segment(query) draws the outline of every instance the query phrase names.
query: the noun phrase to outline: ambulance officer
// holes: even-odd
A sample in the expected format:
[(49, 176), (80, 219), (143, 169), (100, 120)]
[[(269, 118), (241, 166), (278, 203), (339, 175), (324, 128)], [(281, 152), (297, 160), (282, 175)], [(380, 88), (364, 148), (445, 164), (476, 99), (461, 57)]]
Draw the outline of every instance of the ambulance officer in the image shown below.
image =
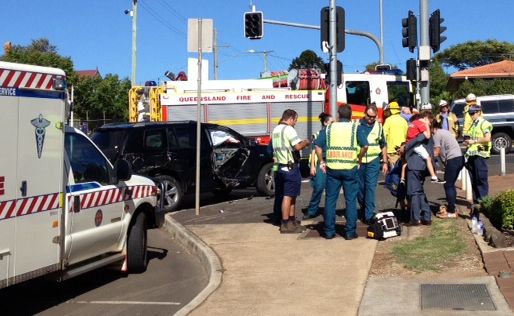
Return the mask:
[(472, 119), (472, 123), (469, 129), (469, 139), (465, 140), (465, 145), (468, 146), (465, 156), (467, 160), (466, 166), (470, 173), (473, 193), (474, 194), (473, 201), (475, 203), (479, 203), (482, 199), (488, 195), (488, 175), (487, 160), (490, 156), (491, 142), (492, 124), (482, 117), (481, 108), (481, 104), (476, 104), (469, 107), (468, 113)]
[(378, 111), (377, 107), (374, 103), (367, 106), (365, 110), (365, 117), (361, 119), (357, 128), (357, 141), (360, 148), (361, 165), (358, 172), (359, 176), (359, 187), (358, 200), (363, 211), (362, 220), (367, 224), (371, 223), (374, 216), (375, 208), (375, 194), (381, 167), (380, 162), (380, 153), (383, 158), (382, 172), (384, 175), (388, 172), (387, 149), (382, 125), (378, 122), (377, 117)]
[[(344, 191), (346, 210), (345, 214), (346, 220), (346, 224), (344, 237), (347, 241), (358, 237), (356, 232), (357, 214), (356, 204), (358, 189), (358, 158), (359, 148), (357, 144), (357, 127), (358, 123), (351, 121), (352, 112), (349, 104), (338, 108), (339, 122), (332, 123), (327, 129), (321, 131), (315, 143), (316, 149), (316, 154), (320, 163), (321, 170), (327, 174), (326, 191), (326, 200), (324, 214), (324, 238), (331, 239), (335, 237), (336, 206), (340, 190), (342, 185)], [(323, 151), (326, 151), (326, 162), (323, 158)]]
[(294, 152), (298, 152), (309, 145), (310, 141), (306, 139), (302, 141), (298, 136), (295, 127), (298, 117), (297, 111), (288, 109), (283, 112), (280, 124), (275, 127), (272, 134), (272, 142), (274, 159), (278, 166), (276, 181), (276, 188), (280, 186), (279, 192), (283, 194), (281, 209), (282, 209), (282, 221), (280, 227), (280, 233), (298, 233), (304, 231), (304, 228), (299, 225), (295, 218), (295, 213), (296, 197), (300, 194), (301, 182), (301, 176), (299, 166), (299, 161)]

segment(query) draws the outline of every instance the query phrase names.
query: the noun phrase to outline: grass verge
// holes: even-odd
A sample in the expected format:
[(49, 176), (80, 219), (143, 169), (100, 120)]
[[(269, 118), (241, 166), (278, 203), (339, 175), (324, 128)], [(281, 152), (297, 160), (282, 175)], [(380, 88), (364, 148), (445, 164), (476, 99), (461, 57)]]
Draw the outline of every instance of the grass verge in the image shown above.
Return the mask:
[(467, 249), (466, 243), (460, 234), (457, 220), (435, 220), (430, 228), (430, 235), (425, 237), (419, 237), (413, 240), (401, 242), (393, 248), (393, 253), (395, 260), (408, 269), (416, 272), (431, 271), (435, 271), (441, 268), (450, 260), (464, 253)]

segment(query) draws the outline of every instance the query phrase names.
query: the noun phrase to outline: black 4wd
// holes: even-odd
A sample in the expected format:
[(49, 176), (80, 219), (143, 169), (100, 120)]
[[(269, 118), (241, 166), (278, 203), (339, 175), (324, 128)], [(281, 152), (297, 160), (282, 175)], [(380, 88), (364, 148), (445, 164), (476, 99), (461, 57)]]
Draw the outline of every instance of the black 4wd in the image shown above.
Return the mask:
[[(165, 185), (165, 195), (164, 207), (166, 211), (176, 210), (179, 206), (185, 193), (194, 192), (195, 183), (196, 139), (196, 121), (185, 121), (183, 122), (151, 122), (107, 124), (100, 128), (92, 135), (92, 139), (111, 161), (115, 162), (119, 158), (123, 158), (129, 161), (132, 165), (134, 173), (154, 178), (161, 182)], [(272, 157), (267, 151), (266, 146), (254, 144), (242, 135), (227, 127), (208, 123), (201, 123), (201, 130), (200, 191), (228, 194), (232, 189), (255, 186), (261, 195), (271, 195), (275, 192), (272, 174)]]

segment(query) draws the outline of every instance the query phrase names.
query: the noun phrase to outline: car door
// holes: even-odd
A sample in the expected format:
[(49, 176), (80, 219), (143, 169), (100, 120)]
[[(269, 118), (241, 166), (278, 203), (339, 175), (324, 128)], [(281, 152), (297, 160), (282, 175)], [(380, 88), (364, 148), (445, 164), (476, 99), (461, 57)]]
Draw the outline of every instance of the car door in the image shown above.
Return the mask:
[(250, 155), (250, 151), (247, 147), (246, 142), (241, 135), (230, 129), (222, 126), (212, 125), (207, 129), (213, 150), (212, 158), (213, 170), (214, 174), (228, 187), (237, 187), (241, 182), (241, 178), (245, 163), (246, 163)]
[(121, 183), (113, 183), (113, 168), (104, 156), (84, 134), (73, 132), (65, 135), (65, 148), (67, 156), (69, 175), (69, 183), (66, 188), (68, 205), (66, 242), (67, 254), (67, 260), (71, 264), (106, 253), (120, 250), (121, 233), (123, 226), (125, 185)]

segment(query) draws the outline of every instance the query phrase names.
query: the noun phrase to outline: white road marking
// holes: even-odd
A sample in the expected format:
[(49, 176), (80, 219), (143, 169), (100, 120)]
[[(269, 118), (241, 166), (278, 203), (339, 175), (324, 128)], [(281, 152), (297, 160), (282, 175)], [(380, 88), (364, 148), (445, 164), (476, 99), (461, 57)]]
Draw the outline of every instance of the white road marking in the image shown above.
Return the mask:
[(119, 305), (181, 305), (181, 303), (177, 302), (152, 302), (132, 301), (71, 301), (72, 303), (83, 304), (98, 304)]

